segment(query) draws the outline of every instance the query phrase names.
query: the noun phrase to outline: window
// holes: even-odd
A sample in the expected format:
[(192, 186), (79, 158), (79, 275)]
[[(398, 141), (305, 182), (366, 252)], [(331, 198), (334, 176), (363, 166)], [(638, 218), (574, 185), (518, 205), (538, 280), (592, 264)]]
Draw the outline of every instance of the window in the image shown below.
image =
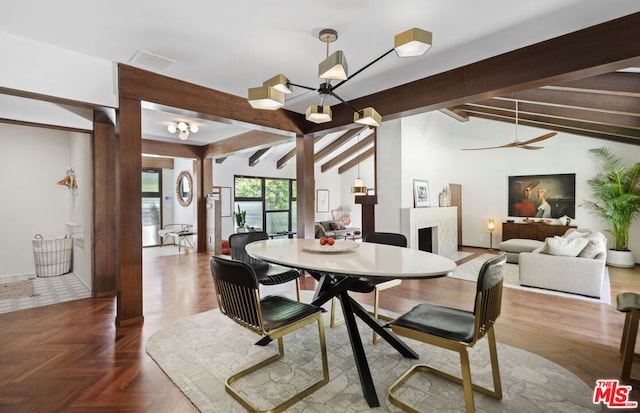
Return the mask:
[(234, 213), (239, 208), (247, 211), (246, 218), (246, 225), (264, 230), (269, 233), (283, 232), (293, 230), (296, 226), (296, 202), (297, 188), (295, 180), (287, 179), (254, 177), (236, 176), (234, 180), (234, 196), (235, 200)]

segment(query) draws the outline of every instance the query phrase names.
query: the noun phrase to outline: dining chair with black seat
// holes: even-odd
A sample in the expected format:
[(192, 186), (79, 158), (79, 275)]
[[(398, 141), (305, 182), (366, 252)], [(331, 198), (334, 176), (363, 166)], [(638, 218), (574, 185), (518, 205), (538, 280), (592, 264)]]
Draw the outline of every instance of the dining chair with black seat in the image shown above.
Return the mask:
[[(349, 291), (360, 293), (369, 293), (374, 292), (374, 298), (373, 313), (374, 317), (378, 319), (382, 318), (389, 321), (390, 319), (379, 314), (379, 307), (380, 291), (397, 286), (401, 284), (401, 280), (390, 278), (360, 278), (353, 286), (349, 287)], [(370, 232), (365, 235), (363, 242), (375, 243), (395, 246), (400, 247), (407, 247), (407, 239), (403, 234), (386, 232)], [(332, 301), (331, 312), (330, 327), (334, 327), (343, 323), (343, 320), (335, 321), (335, 297)], [(373, 344), (378, 343), (381, 339), (374, 330), (373, 335)]]
[[(236, 260), (213, 256), (209, 261), (220, 312), (239, 324), (258, 334), (278, 342), (278, 353), (229, 377), (225, 382), (226, 391), (245, 408), (252, 412), (281, 412), (328, 383), (329, 377), (322, 308), (277, 295), (271, 295), (261, 298), (259, 291), (259, 283), (256, 272), (249, 264)], [(314, 322), (318, 322), (319, 343), (323, 377), (273, 408), (266, 410), (260, 410), (238, 391), (231, 386), (234, 382), (257, 371), (278, 360), (284, 356), (283, 336), (293, 332)]]
[(297, 301), (300, 301), (300, 281), (299, 279), (302, 274), (300, 270), (269, 263), (252, 257), (247, 254), (245, 247), (248, 243), (269, 239), (267, 232), (261, 231), (251, 231), (242, 233), (236, 233), (229, 236), (229, 245), (231, 249), (231, 257), (235, 260), (241, 261), (250, 265), (256, 273), (259, 283), (263, 285), (274, 285), (283, 284), (291, 281), (295, 281)]
[[(462, 378), (458, 377), (424, 364), (417, 364), (413, 366), (391, 385), (388, 391), (388, 396), (392, 404), (407, 412), (419, 412), (419, 410), (398, 398), (394, 393), (416, 372), (429, 372), (463, 386), (466, 412), (475, 412), (473, 390), (499, 400), (502, 398), (502, 393), (495, 336), (494, 325), (501, 312), (502, 290), (506, 259), (506, 255), (502, 253), (484, 263), (479, 272), (476, 290), (474, 308), (472, 312), (453, 308), (434, 305), (427, 303), (419, 304), (411, 310), (388, 324), (395, 334), (454, 351), (460, 354)], [(493, 390), (472, 383), (469, 358), (467, 349), (473, 346), (487, 334), (493, 380)]]

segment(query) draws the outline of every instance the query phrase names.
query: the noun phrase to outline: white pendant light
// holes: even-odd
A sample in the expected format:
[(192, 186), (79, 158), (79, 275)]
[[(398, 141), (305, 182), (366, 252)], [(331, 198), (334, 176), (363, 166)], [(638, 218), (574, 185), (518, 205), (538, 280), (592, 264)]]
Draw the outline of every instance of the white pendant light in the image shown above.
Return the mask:
[(372, 107), (368, 107), (364, 109), (356, 112), (354, 112), (354, 122), (357, 123), (376, 127), (380, 126), (381, 122), (381, 115)]
[(251, 106), (256, 109), (272, 110), (276, 110), (284, 106), (285, 98), (284, 93), (270, 86), (259, 86), (261, 87), (249, 88), (248, 93), (248, 101)]
[(354, 181), (354, 185), (351, 189), (351, 191), (354, 195), (359, 196), (366, 195), (367, 191), (367, 187), (365, 186), (363, 181), (360, 177), (360, 162), (359, 158), (360, 140), (360, 132), (357, 139), (357, 177)]
[(428, 51), (432, 44), (432, 33), (428, 31), (417, 28), (413, 28), (395, 36), (394, 41), (394, 49), (399, 57), (416, 57), (422, 55)]
[(332, 119), (332, 113), (331, 109), (329, 105), (311, 105), (306, 111), (306, 118), (307, 120), (318, 124), (323, 123), (330, 122)]

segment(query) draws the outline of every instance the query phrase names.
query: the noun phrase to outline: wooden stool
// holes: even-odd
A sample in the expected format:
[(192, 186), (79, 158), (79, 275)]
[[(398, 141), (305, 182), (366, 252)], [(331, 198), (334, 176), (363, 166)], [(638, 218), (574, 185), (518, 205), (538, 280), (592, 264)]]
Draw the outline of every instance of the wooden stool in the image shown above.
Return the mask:
[(635, 378), (631, 377), (631, 370), (634, 356), (639, 355), (635, 353), (635, 347), (640, 316), (640, 294), (629, 292), (625, 292), (617, 295), (617, 310), (626, 313), (621, 342), (620, 347), (620, 351), (623, 357), (621, 379), (626, 382), (633, 384), (640, 385), (640, 378)]

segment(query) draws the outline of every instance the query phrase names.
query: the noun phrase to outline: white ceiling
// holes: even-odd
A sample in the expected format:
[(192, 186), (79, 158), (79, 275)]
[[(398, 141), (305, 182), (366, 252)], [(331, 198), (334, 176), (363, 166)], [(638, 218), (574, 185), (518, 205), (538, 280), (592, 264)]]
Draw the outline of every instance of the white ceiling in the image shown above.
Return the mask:
[[(640, 11), (640, 0), (540, 0), (533, 2), (515, 2), (511, 0), (486, 0), (481, 2), (460, 0), (400, 0), (392, 3), (370, 0), (326, 0), (321, 2), (236, 0), (232, 3), (200, 0), (114, 0), (107, 2), (68, 0), (61, 2), (38, 0), (16, 0), (4, 5), (0, 14), (0, 30), (111, 61), (127, 63), (139, 48), (176, 61), (163, 71), (139, 67), (236, 95), (246, 96), (247, 88), (260, 85), (264, 80), (282, 72), (294, 83), (318, 87), (317, 65), (325, 56), (325, 45), (316, 38), (322, 28), (335, 28), (339, 33), (338, 41), (331, 45), (331, 51), (344, 50), (352, 73), (393, 47), (393, 35), (413, 27), (419, 27), (433, 32), (433, 48), (422, 57), (401, 59), (392, 53), (338, 89), (339, 95), (348, 100), (405, 83), (544, 40)], [(244, 132), (243, 128), (190, 118), (183, 115), (145, 110), (143, 129), (146, 138), (177, 140), (165, 129), (168, 123), (180, 119), (199, 123), (201, 131), (190, 137), (189, 143), (202, 144)], [(317, 94), (298, 89), (285, 107), (302, 113), (310, 103), (320, 103)], [(327, 104), (338, 103), (332, 98)]]

